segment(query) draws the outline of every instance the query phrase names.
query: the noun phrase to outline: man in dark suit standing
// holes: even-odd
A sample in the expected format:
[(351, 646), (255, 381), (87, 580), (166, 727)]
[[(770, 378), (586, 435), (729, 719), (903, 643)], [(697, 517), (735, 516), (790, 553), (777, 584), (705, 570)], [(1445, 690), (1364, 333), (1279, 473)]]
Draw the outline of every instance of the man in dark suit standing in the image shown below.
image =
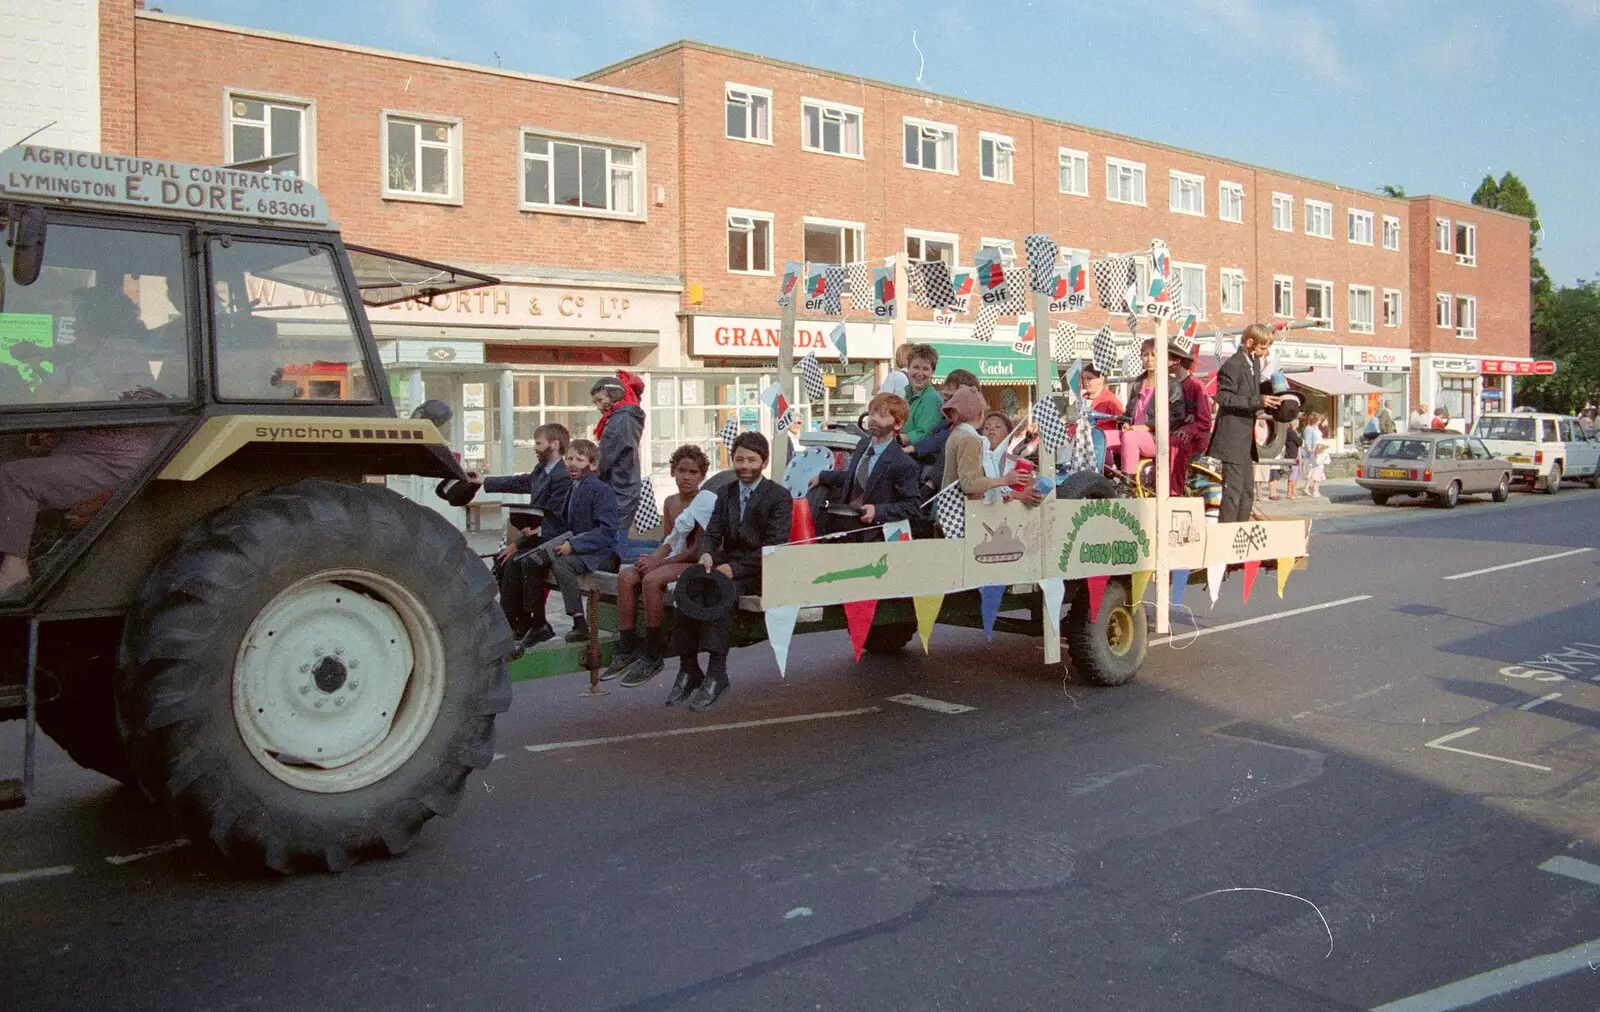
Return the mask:
[[(845, 468), (821, 472), (813, 482), (817, 498), (857, 507), (860, 511), (856, 518), (823, 514), (828, 535), (909, 519), (918, 514), (921, 500), (920, 469), (914, 458), (900, 446), (897, 436), (909, 416), (909, 404), (902, 398), (892, 393), (880, 393), (869, 402), (867, 420), (869, 435), (860, 440)], [(856, 537), (862, 541), (882, 541), (883, 535), (880, 529), (868, 531)], [(820, 501), (813, 504), (814, 511), (821, 505)]]
[(1255, 418), (1259, 411), (1277, 409), (1281, 397), (1262, 393), (1262, 363), (1270, 351), (1275, 335), (1269, 326), (1257, 323), (1244, 329), (1238, 351), (1219, 368), (1217, 386), (1217, 420), (1208, 452), (1222, 463), (1223, 493), (1219, 514), (1219, 522), (1241, 522), (1249, 519), (1253, 510), (1254, 490), (1253, 466), (1258, 456), (1254, 433)]
[[(710, 521), (700, 541), (701, 555), (698, 563), (709, 572), (714, 569), (733, 579), (740, 595), (760, 594), (763, 547), (785, 544), (790, 539), (791, 495), (785, 488), (761, 475), (771, 453), (767, 439), (757, 432), (743, 432), (734, 440), (732, 466), (736, 479), (722, 488)], [(666, 703), (670, 706), (689, 697), (691, 710), (709, 709), (728, 688), (727, 655), (730, 648), (733, 619), (732, 610), (722, 617), (702, 622), (677, 615), (674, 629), (680, 661), (679, 674)], [(701, 672), (697, 654), (702, 649), (709, 653), (708, 670)]]

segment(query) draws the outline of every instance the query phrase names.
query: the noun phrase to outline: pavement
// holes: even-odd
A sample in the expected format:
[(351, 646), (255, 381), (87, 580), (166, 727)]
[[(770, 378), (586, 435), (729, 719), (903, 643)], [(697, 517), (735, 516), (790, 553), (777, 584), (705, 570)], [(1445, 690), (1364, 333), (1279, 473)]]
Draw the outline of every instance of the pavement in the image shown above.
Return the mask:
[(590, 699), (579, 676), (523, 682), (498, 727), (497, 761), (473, 776), (456, 816), (431, 823), (407, 855), (333, 875), (261, 878), (224, 866), (125, 791), (45, 748), (38, 794), (22, 812), (0, 815), (1, 1009), (769, 1009), (1574, 1010), (1600, 1007), (1600, 492), (1571, 489), (1557, 496), (1516, 494), (1508, 504), (1466, 501), (1454, 511), (1401, 506), (1318, 519), (1308, 571), (1292, 573), (1281, 601), (1265, 577), (1246, 603), (1234, 578), (1214, 606), (1192, 586), (1133, 684), (1100, 690), (1042, 662), (1037, 640), (938, 627), (930, 649), (853, 661), (844, 632), (797, 637), (783, 679), (765, 645), (735, 652), (731, 692), (703, 716), (661, 707), (668, 679)]

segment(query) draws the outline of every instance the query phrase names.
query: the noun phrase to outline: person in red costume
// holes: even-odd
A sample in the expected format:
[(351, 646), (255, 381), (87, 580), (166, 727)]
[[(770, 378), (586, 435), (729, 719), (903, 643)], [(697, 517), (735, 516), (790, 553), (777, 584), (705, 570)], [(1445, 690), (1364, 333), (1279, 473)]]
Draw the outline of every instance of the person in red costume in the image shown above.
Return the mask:
[(1182, 390), (1185, 418), (1183, 423), (1172, 429), (1170, 491), (1173, 496), (1185, 495), (1187, 465), (1193, 457), (1204, 452), (1209, 444), (1213, 425), (1212, 404), (1203, 384), (1191, 373), (1194, 363), (1194, 351), (1190, 343), (1174, 341), (1169, 347), (1169, 373), (1173, 382)]
[(639, 449), (646, 417), (640, 399), (644, 391), (643, 378), (624, 370), (619, 370), (616, 375), (599, 379), (591, 386), (591, 399), (602, 414), (594, 430), (594, 439), (599, 447), (598, 477), (615, 491), (618, 503), (618, 529), (620, 538), (626, 539), (632, 530), (641, 490), (641, 477)]

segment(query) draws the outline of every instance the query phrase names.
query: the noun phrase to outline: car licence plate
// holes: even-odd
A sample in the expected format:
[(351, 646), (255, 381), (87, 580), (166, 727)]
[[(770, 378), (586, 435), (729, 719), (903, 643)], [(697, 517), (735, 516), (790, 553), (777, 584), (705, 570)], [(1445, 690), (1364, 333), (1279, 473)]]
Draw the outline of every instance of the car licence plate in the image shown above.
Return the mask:
[(1407, 470), (1394, 468), (1380, 468), (1377, 472), (1379, 478), (1393, 478), (1404, 479), (1409, 477), (1409, 473)]
[(1526, 456), (1514, 455), (1506, 459), (1513, 463), (1523, 463), (1521, 464), (1531, 463), (1531, 458)]

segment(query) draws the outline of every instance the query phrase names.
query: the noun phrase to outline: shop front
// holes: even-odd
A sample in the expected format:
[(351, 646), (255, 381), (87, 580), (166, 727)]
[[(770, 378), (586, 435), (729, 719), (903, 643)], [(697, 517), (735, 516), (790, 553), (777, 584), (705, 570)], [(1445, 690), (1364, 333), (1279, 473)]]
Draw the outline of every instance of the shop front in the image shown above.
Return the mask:
[(940, 355), (933, 381), (940, 384), (954, 369), (964, 369), (978, 377), (981, 391), (990, 407), (1016, 419), (1031, 407), (1036, 386), (1037, 364), (1032, 345), (1005, 341), (1003, 331), (997, 331), (994, 342), (986, 342), (952, 337), (946, 325), (911, 323), (908, 328), (909, 340), (930, 344)]
[(1411, 370), (1411, 353), (1407, 348), (1345, 347), (1340, 350), (1343, 370), (1382, 392), (1367, 395), (1363, 402), (1361, 398), (1350, 398), (1352, 415), (1360, 415), (1358, 432), (1364, 430), (1367, 421), (1387, 405), (1398, 429), (1404, 429), (1411, 407), (1409, 384), (1409, 374)]

